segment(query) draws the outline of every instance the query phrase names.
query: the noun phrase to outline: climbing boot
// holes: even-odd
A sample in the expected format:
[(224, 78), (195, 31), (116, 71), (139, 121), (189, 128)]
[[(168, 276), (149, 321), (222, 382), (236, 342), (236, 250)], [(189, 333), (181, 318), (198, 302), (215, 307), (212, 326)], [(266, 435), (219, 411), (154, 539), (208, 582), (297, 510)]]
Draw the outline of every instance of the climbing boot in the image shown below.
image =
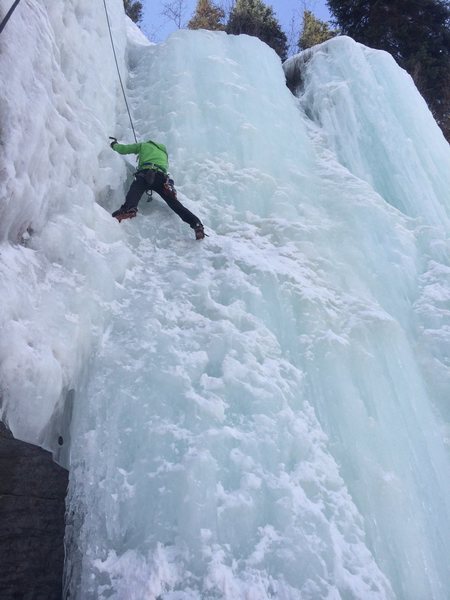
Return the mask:
[(113, 212), (112, 215), (115, 218), (120, 222), (125, 219), (130, 219), (136, 217), (137, 213), (137, 208), (133, 208), (128, 210), (119, 209)]
[(198, 240), (204, 239), (206, 234), (205, 234), (203, 225), (199, 224), (197, 224), (194, 229), (195, 233), (195, 237), (197, 241)]

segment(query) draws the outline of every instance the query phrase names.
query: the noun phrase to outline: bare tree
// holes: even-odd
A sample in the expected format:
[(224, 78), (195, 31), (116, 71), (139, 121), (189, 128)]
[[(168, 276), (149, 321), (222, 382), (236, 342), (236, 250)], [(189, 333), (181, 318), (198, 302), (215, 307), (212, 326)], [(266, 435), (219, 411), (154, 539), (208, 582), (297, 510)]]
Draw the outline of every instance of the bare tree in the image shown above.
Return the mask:
[(288, 56), (292, 56), (298, 52), (298, 39), (299, 35), (300, 27), (301, 16), (298, 10), (293, 10), (292, 13), (287, 34), (288, 52)]
[(188, 7), (187, 0), (171, 0), (162, 4), (162, 8), (161, 15), (165, 17), (170, 21), (174, 23), (178, 29), (184, 28), (186, 25), (186, 14)]

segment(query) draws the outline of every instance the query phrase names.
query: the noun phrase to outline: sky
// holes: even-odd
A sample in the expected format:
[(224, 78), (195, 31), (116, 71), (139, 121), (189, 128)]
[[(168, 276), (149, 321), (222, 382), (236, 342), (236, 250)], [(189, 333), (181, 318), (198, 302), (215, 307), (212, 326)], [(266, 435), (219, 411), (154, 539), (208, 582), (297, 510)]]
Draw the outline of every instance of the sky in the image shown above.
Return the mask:
[[(187, 22), (193, 14), (196, 4), (196, 0), (141, 0), (144, 7), (144, 17), (141, 27), (146, 35), (153, 41), (158, 42), (162, 41), (177, 28), (175, 24), (162, 15), (163, 5), (169, 2), (184, 2), (186, 9), (184, 22)], [(272, 5), (279, 21), (288, 38), (291, 27), (291, 22), (294, 15), (296, 20), (296, 30), (298, 31), (300, 24), (300, 15), (303, 14), (304, 7), (311, 11), (319, 18), (326, 21), (330, 19), (330, 15), (326, 4), (326, 0), (273, 0), (275, 1), (265, 3)], [(222, 5), (227, 2), (216, 1), (216, 4)]]

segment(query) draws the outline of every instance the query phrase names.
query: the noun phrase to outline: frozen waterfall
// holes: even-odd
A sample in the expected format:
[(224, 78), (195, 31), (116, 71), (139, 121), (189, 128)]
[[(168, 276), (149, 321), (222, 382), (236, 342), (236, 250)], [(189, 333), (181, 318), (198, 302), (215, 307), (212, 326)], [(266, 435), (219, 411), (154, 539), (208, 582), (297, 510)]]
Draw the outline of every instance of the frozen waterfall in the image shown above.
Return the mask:
[(57, 459), (70, 466), (66, 590), (76, 600), (290, 600), (351, 599), (446, 600), (450, 592), (450, 474), (448, 393), (450, 381), (449, 147), (409, 77), (386, 55), (340, 37), (290, 60), (283, 69), (275, 53), (255, 38), (202, 31), (179, 31), (162, 44), (149, 44), (123, 16), (121, 0), (107, 2), (138, 137), (166, 143), (180, 200), (203, 219), (209, 238), (197, 243), (191, 231), (161, 200), (141, 201), (138, 218), (118, 224), (109, 215), (121, 204), (132, 174), (124, 160), (108, 148), (108, 134), (133, 142), (116, 75), (102, 3), (90, 0), (28, 1), (5, 32), (0, 61), (2, 110), (0, 294), (2, 298), (0, 352), (2, 415), (16, 436), (52, 449)]

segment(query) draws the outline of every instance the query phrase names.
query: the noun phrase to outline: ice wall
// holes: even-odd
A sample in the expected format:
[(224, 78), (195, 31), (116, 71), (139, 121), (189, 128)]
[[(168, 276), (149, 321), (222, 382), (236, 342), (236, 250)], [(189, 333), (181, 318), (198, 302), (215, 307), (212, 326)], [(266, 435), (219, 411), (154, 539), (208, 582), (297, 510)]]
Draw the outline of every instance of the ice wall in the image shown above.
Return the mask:
[(448, 144), (433, 118), (423, 98), (418, 95), (412, 79), (407, 72), (400, 69), (390, 54), (368, 48), (345, 36), (341, 36), (290, 59), (284, 65), (288, 82), (297, 94), (306, 113), (321, 129), (326, 138), (326, 145), (335, 152), (340, 162), (354, 174), (368, 182), (384, 199), (409, 216), (419, 218), (428, 224), (447, 226), (450, 208), (448, 162)]
[[(400, 69), (389, 54), (364, 47), (342, 36), (289, 60), (284, 66), (289, 86), (296, 91), (300, 106), (311, 119), (310, 133), (323, 157), (332, 149), (341, 164), (367, 183), (402, 214), (407, 216), (414, 243), (409, 255), (415, 270), (413, 287), (403, 293), (409, 300), (396, 315), (411, 348), (414, 365), (407, 366), (396, 347), (385, 364), (389, 371), (395, 363), (408, 379), (411, 370), (420, 373), (419, 380), (402, 382), (398, 376), (392, 377), (389, 390), (384, 390), (385, 397), (397, 398), (395, 388), (400, 384), (405, 395), (405, 441), (399, 435), (402, 427), (392, 427), (391, 433), (397, 440), (397, 446), (388, 460), (393, 464), (405, 452), (405, 469), (400, 477), (405, 482), (407, 469), (413, 477), (416, 470), (436, 476), (436, 460), (427, 465), (421, 462), (425, 455), (418, 451), (420, 438), (428, 429), (431, 437), (441, 440), (446, 453), (448, 445), (448, 393), (450, 382), (448, 351), (450, 340), (450, 288), (449, 247), (450, 155), (449, 146), (408, 74)], [(366, 369), (363, 362), (359, 370), (360, 390), (377, 414), (383, 405), (378, 401), (372, 405), (373, 391), (381, 382), (380, 374), (373, 371), (373, 364)], [(363, 485), (352, 478), (346, 479), (359, 506), (370, 504), (371, 493), (378, 507), (384, 504), (380, 487), (365, 481)], [(416, 401), (423, 393), (434, 414), (442, 416), (434, 425), (422, 426), (416, 435), (407, 424), (412, 414), (421, 421), (423, 414)], [(441, 544), (439, 519), (433, 526), (422, 525), (423, 537), (419, 536), (414, 543), (420, 553), (430, 540), (433, 546)], [(449, 589), (446, 584), (431, 591), (402, 589), (401, 597), (445, 596)], [(344, 468), (354, 469), (347, 442), (339, 441), (334, 446)], [(353, 371), (353, 357), (341, 357), (337, 360), (334, 356), (332, 370), (336, 372)], [(422, 484), (421, 501), (428, 511), (433, 511), (429, 493), (435, 486), (430, 482)], [(401, 501), (400, 496), (394, 501), (399, 513), (392, 507), (388, 510), (401, 531)], [(333, 416), (325, 430), (337, 441), (342, 435)], [(310, 374), (312, 388), (320, 395), (323, 383)], [(417, 508), (409, 512), (408, 522), (414, 521), (420, 512)], [(380, 537), (368, 520), (368, 529), (373, 540)], [(326, 403), (335, 394), (324, 393)], [(394, 289), (388, 284), (386, 291), (390, 296)], [(406, 527), (404, 533), (411, 533), (412, 528)], [(446, 569), (443, 563), (440, 572), (445, 573)], [(366, 227), (373, 229), (370, 220)]]
[[(141, 205), (141, 216), (123, 227), (138, 262), (125, 279), (127, 294), (104, 340), (83, 400), (74, 408), (71, 503), (75, 513), (70, 540), (75, 553), (68, 585), (78, 597), (226, 599), (303, 598), (445, 598), (448, 590), (449, 462), (443, 421), (435, 412), (436, 393), (422, 359), (422, 332), (417, 304), (427, 286), (423, 279), (428, 249), (446, 247), (446, 223), (433, 229), (430, 243), (424, 244), (437, 211), (444, 212), (437, 194), (431, 207), (417, 206), (423, 222), (398, 209), (368, 180), (341, 163), (322, 130), (313, 124), (287, 88), (278, 57), (256, 39), (208, 32), (179, 32), (163, 44), (134, 51), (129, 90), (140, 138), (156, 137), (168, 145), (181, 200), (203, 218), (211, 237), (203, 244), (194, 243), (190, 230), (158, 201)], [(354, 61), (354, 47), (345, 44), (340, 51), (342, 63)], [(409, 98), (420, 114), (424, 106), (417, 92), (408, 87)]]
[[(119, 186), (126, 169), (110, 152), (105, 140), (116, 128), (117, 117), (123, 110), (110, 45), (103, 4), (89, 0), (69, 0), (62, 2), (28, 0), (19, 4), (0, 38), (0, 141), (1, 145), (0, 168), (0, 299), (0, 377), (1, 414), (16, 437), (59, 452), (58, 436), (66, 433), (70, 415), (63, 416), (64, 404), (69, 412), (74, 390), (107, 318), (109, 302), (113, 300), (130, 258), (120, 231), (97, 203), (111, 194)], [(123, 69), (126, 35), (122, 1), (114, 0), (108, 3), (119, 59)], [(7, 0), (1, 0), (0, 6), (3, 16), (12, 4)]]
[(322, 137), (321, 144), (332, 149), (342, 164), (358, 177), (366, 181), (387, 201), (404, 214), (415, 219), (414, 234), (420, 252), (418, 268), (421, 272), (413, 305), (414, 334), (416, 352), (431, 390), (430, 398), (447, 423), (450, 415), (448, 408), (448, 391), (450, 387), (450, 363), (448, 357), (450, 323), (449, 319), (450, 281), (448, 236), (449, 226), (450, 196), (449, 146), (433, 118), (425, 102), (417, 93), (411, 77), (397, 66), (390, 54), (367, 48), (346, 37), (339, 37), (289, 60), (284, 66), (289, 86), (298, 94), (302, 108), (317, 126), (313, 135)]
[[(210, 237), (197, 244), (190, 230), (159, 199), (141, 203), (139, 218), (119, 226), (108, 213), (122, 202), (126, 165), (107, 146), (108, 134), (133, 141), (119, 88), (102, 3), (83, 0), (21, 2), (0, 40), (1, 102), (1, 315), (0, 364), (2, 415), (17, 436), (53, 449), (61, 461), (70, 459), (71, 470), (66, 591), (78, 599), (237, 600), (347, 598), (447, 599), (449, 591), (449, 470), (446, 394), (448, 387), (448, 148), (409, 79), (382, 53), (369, 51), (347, 40), (334, 40), (298, 59), (304, 81), (297, 100), (286, 87), (279, 58), (257, 39), (209, 32), (179, 32), (162, 45), (148, 46), (132, 27), (126, 41), (122, 2), (107, 1), (121, 68), (128, 73), (128, 94), (139, 138), (153, 137), (167, 144), (180, 199), (203, 219)], [(56, 442), (63, 432), (63, 453)]]

